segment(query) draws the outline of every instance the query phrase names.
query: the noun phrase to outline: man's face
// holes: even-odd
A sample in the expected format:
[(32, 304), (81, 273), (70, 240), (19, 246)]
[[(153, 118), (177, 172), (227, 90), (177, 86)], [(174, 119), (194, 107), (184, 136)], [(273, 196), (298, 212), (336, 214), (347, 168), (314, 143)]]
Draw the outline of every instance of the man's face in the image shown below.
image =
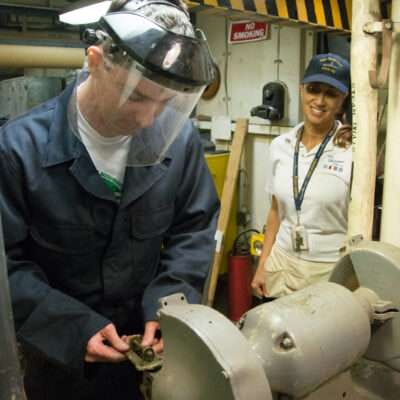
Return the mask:
[(316, 126), (330, 126), (334, 120), (336, 115), (340, 112), (345, 98), (346, 96), (335, 88), (327, 84), (315, 82), (317, 83), (308, 83), (302, 86), (301, 87), (301, 96), (304, 115), (304, 120)]
[(101, 90), (99, 94), (102, 111), (106, 124), (115, 135), (132, 135), (140, 129), (152, 126), (157, 116), (161, 114), (167, 104), (175, 95), (173, 91), (162, 87), (140, 76), (138, 71), (131, 71), (119, 66), (114, 66), (111, 68), (107, 68), (102, 76), (104, 77), (102, 84), (98, 86)]

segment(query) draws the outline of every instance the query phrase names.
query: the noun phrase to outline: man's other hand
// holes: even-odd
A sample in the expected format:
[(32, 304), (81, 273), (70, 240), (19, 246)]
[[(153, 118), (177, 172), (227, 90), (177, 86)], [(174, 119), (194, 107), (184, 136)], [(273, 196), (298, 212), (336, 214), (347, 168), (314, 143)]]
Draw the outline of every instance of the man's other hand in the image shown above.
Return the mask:
[(145, 325), (145, 329), (142, 342), (142, 346), (151, 346), (156, 353), (161, 353), (163, 350), (163, 339), (156, 336), (157, 333), (160, 333), (160, 326), (158, 321), (148, 321)]
[(108, 362), (117, 363), (125, 360), (126, 358), (125, 354), (129, 349), (129, 345), (120, 338), (114, 325), (110, 323), (90, 338), (87, 345), (85, 359), (86, 362)]

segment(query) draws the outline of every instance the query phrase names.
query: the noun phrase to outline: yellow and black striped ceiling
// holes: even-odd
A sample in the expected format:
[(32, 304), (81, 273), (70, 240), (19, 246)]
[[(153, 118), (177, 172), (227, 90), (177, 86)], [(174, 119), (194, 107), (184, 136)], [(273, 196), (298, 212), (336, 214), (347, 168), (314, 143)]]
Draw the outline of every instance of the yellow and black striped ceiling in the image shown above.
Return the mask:
[(352, 0), (187, 0), (189, 7), (195, 12), (209, 12), (211, 8), (215, 10), (210, 13), (236, 16), (239, 11), (243, 19), (243, 12), (249, 16), (252, 14), (266, 17), (268, 19), (285, 21), (289, 23), (305, 24), (312, 27), (334, 30), (345, 31), (350, 31), (351, 23), (351, 16)]

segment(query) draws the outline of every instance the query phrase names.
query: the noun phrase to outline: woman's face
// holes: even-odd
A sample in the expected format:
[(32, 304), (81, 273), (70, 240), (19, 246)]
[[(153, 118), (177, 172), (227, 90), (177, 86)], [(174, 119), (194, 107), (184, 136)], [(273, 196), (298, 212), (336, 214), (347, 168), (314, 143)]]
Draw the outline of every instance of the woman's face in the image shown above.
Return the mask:
[(314, 82), (316, 83), (309, 83), (302, 85), (300, 89), (305, 123), (306, 122), (315, 126), (325, 128), (331, 126), (337, 114), (341, 111), (343, 103), (346, 97), (347, 96), (335, 88), (327, 84)]

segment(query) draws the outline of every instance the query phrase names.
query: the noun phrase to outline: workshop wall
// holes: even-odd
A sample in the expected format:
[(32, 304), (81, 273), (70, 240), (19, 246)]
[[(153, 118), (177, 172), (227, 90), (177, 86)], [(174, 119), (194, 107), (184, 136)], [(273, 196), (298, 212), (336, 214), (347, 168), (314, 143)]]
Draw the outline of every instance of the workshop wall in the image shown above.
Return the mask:
[[(296, 125), (302, 118), (299, 106), (299, 85), (306, 64), (314, 53), (314, 32), (298, 28), (275, 24), (270, 26), (269, 39), (250, 43), (228, 44), (228, 37), (230, 20), (224, 17), (201, 14), (197, 16), (196, 25), (205, 32), (212, 52), (221, 72), (221, 86), (216, 96), (208, 101), (202, 100), (197, 107), (197, 115), (214, 118), (227, 115), (232, 121), (238, 118), (250, 118), (250, 133), (248, 137), (242, 167), (245, 171), (240, 174), (240, 200), (239, 209), (244, 211), (249, 210), (250, 214), (249, 226), (259, 229), (263, 227), (269, 202), (265, 193), (267, 153), (270, 142), (275, 136), (288, 131), (291, 127)], [(251, 108), (261, 104), (262, 87), (267, 83), (276, 80), (282, 80), (287, 87), (287, 94), (285, 118), (276, 125), (258, 117), (250, 117)], [(229, 141), (217, 141), (217, 147), (229, 148)]]
[[(196, 25), (205, 32), (213, 54), (221, 71), (222, 78), (221, 87), (216, 97), (209, 101), (201, 102), (198, 108), (198, 113), (208, 115), (228, 114), (233, 119), (241, 117), (250, 117), (250, 109), (261, 103), (261, 91), (264, 84), (276, 80), (281, 80), (288, 86), (288, 112), (281, 124), (294, 125), (298, 119), (298, 87), (303, 69), (302, 64), (303, 52), (305, 48), (305, 33), (300, 29), (293, 27), (281, 26), (276, 24), (270, 26), (270, 39), (247, 43), (229, 44), (227, 40), (230, 21), (222, 16), (209, 16), (200, 14), (197, 19)], [(254, 117), (253, 121), (263, 124), (264, 120)]]

